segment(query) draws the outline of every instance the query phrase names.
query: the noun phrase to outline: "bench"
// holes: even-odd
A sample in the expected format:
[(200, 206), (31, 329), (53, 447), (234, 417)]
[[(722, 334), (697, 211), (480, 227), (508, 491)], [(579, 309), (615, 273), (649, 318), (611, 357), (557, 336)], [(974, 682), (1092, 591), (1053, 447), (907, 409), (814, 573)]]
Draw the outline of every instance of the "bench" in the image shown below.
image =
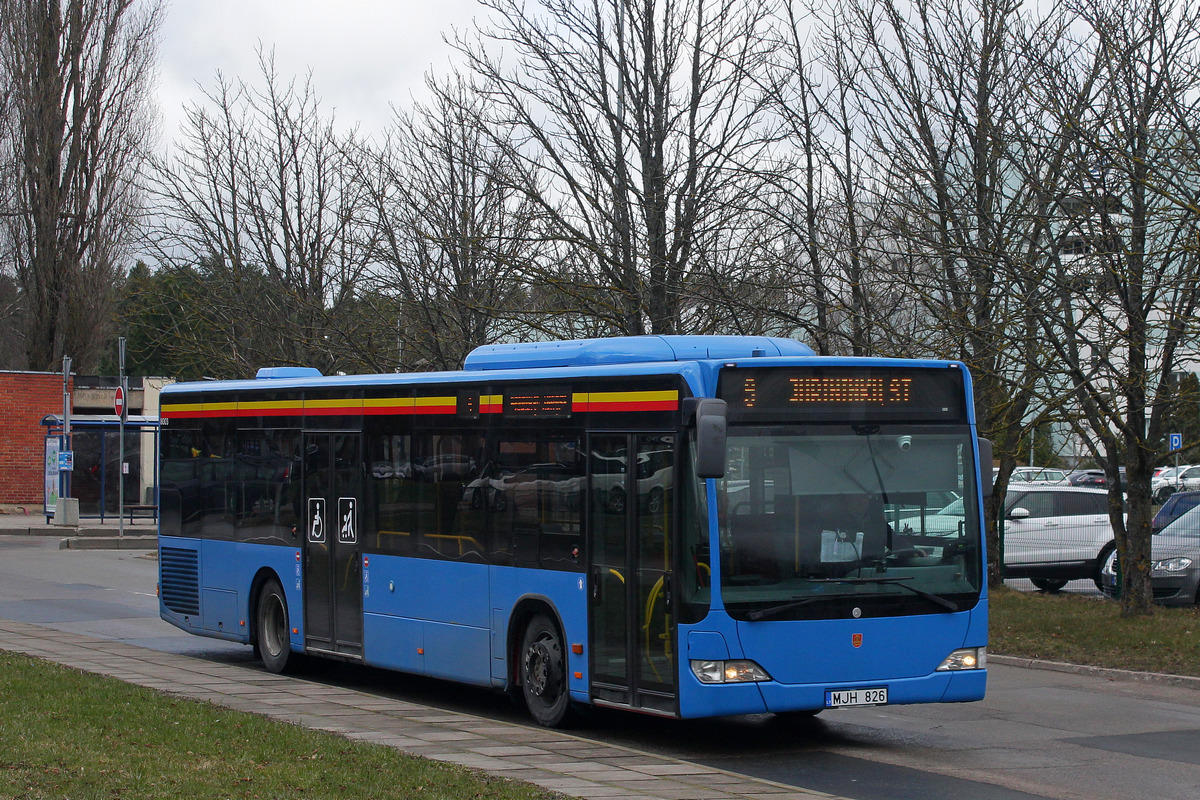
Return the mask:
[(136, 515), (147, 516), (157, 522), (158, 516), (158, 506), (155, 504), (125, 504), (124, 509), (125, 513), (128, 514), (130, 522), (132, 523)]

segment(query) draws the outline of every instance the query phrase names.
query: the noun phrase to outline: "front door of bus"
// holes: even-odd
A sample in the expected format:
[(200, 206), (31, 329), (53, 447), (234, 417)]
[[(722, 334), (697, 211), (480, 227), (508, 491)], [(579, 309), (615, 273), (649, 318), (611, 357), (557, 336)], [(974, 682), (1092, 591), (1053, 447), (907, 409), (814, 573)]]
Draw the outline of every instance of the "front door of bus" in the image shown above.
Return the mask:
[(676, 711), (675, 655), (670, 607), (672, 585), (670, 538), (673, 511), (674, 437), (669, 434), (595, 434), (589, 438), (589, 517), (591, 540), (590, 690), (594, 701), (668, 713)]
[(359, 508), (361, 464), (359, 434), (347, 432), (305, 432), (304, 437), (304, 475), (306, 516), (304, 598), (305, 642), (309, 650), (352, 656), (362, 656), (362, 565)]

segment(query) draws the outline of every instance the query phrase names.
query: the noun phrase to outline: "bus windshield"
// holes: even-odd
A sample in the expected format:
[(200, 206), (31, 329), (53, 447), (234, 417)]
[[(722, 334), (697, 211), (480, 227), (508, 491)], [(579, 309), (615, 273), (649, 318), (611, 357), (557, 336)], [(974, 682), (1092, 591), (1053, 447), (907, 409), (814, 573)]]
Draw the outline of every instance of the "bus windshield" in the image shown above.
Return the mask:
[[(737, 425), (729, 427), (727, 475), (718, 482), (721, 594), (726, 608), (735, 619), (809, 619), (942, 613), (974, 607), (981, 589), (981, 535), (973, 477), (967, 473), (973, 461), (969, 433), (964, 425), (814, 425), (800, 426)], [(946, 507), (957, 507), (957, 514), (938, 518), (947, 524), (921, 524)]]

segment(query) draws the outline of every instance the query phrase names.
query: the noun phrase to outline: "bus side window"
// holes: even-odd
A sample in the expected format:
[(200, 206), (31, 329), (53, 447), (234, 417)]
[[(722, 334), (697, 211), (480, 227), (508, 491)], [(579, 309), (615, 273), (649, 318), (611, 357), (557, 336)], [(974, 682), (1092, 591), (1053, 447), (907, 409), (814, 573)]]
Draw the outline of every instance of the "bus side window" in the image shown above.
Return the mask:
[(505, 439), (498, 443), (495, 462), (489, 478), (482, 485), (486, 492), (482, 502), (488, 508), (498, 560), (506, 556), (516, 565), (554, 569), (573, 570), (582, 568), (582, 549), (581, 530), (584, 463), (575, 439)]
[(413, 467), (411, 434), (391, 431), (368, 434), (366, 444), (367, 448), (366, 503), (370, 530), (375, 531), (372, 544), (377, 552), (404, 555), (412, 554), (417, 510), (417, 486)]
[(418, 466), (432, 486), (426, 497), (433, 503), (433, 513), (420, 516), (424, 524), (419, 529), (418, 555), (462, 561), (483, 562), (486, 550), (483, 540), (486, 532), (483, 509), (472, 506), (470, 489), (479, 479), (483, 465), (482, 437), (477, 434), (457, 434), (434, 434), (431, 438), (432, 454)]

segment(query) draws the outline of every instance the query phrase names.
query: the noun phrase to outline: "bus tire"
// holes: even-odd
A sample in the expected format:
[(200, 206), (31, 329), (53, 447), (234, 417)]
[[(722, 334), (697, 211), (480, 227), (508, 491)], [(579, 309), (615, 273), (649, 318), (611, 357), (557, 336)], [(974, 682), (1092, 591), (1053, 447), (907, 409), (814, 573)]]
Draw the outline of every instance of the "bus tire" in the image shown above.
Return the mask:
[(557, 727), (562, 725), (567, 718), (570, 707), (569, 692), (567, 686), (566, 657), (562, 636), (553, 620), (543, 612), (534, 615), (525, 628), (520, 651), (520, 674), (522, 691), (526, 706), (535, 721), (544, 727)]
[(286, 598), (278, 581), (273, 578), (264, 583), (260, 591), (256, 610), (255, 647), (266, 669), (273, 673), (281, 673), (287, 670), (291, 661), (290, 638), (290, 624)]

